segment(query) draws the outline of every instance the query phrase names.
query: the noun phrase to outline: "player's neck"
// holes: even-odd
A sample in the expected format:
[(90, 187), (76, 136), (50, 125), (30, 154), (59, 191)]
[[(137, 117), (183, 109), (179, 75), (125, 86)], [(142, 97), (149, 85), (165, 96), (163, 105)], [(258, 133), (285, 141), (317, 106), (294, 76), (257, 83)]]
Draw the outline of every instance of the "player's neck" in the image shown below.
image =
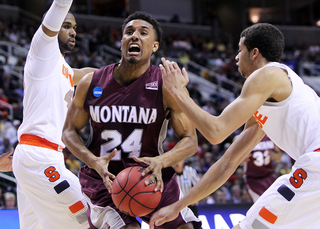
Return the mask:
[(137, 64), (132, 64), (121, 62), (116, 66), (115, 66), (113, 74), (114, 79), (120, 84), (124, 86), (127, 86), (134, 82), (137, 79), (148, 69), (149, 65), (144, 65), (140, 66)]

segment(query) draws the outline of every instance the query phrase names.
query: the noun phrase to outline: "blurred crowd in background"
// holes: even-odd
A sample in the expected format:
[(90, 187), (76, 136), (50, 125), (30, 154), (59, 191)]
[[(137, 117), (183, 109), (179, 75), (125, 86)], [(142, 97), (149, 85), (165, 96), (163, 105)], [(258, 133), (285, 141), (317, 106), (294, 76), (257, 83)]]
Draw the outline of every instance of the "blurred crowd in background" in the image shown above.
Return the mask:
[[(199, 76), (215, 84), (220, 80), (227, 79), (236, 83), (237, 87), (231, 88), (233, 95), (228, 98), (223, 98), (213, 91), (209, 99), (203, 96), (197, 83), (191, 83), (187, 86), (191, 96), (201, 108), (214, 115), (219, 115), (222, 111), (233, 99), (239, 95), (244, 80), (238, 72), (235, 60), (237, 49), (230, 44), (216, 38), (207, 38), (190, 34), (183, 37), (176, 33), (163, 38), (160, 48), (157, 53), (153, 55), (152, 60), (155, 64), (159, 57), (163, 57), (178, 59), (182, 64), (191, 61), (208, 69), (198, 72)], [(12, 67), (8, 65), (9, 60), (0, 55), (0, 154), (8, 151), (17, 144), (17, 130), (22, 120), (23, 79), (12, 73)], [(121, 29), (112, 29), (107, 25), (101, 27), (95, 26), (89, 28), (79, 24), (77, 31), (77, 44), (74, 51), (66, 56), (67, 61), (73, 68), (90, 67), (98, 68), (119, 61), (120, 55), (104, 55), (101, 48), (105, 45), (120, 51), (121, 35)], [(208, 197), (202, 200), (199, 204), (229, 204), (252, 203), (244, 184), (243, 166), (239, 166), (237, 170), (224, 185)], [(187, 159), (185, 163), (195, 168), (200, 177), (221, 157), (232, 141), (233, 137), (241, 132), (241, 128), (219, 145), (212, 145), (198, 132), (199, 143), (198, 152), (193, 156)], [(29, 50), (31, 39), (40, 22), (28, 23), (24, 20), (0, 19), (0, 41), (11, 42)], [(320, 46), (311, 46), (309, 47), (287, 47), (281, 61), (289, 66), (298, 73), (299, 67), (302, 63), (320, 64)], [(15, 196), (15, 188), (5, 184), (0, 181), (0, 208), (7, 209), (16, 207)], [(278, 176), (289, 172), (292, 160), (284, 153), (274, 161), (274, 172)], [(64, 153), (66, 165), (76, 175), (83, 163), (76, 158), (66, 149)], [(163, 143), (164, 150), (169, 150), (177, 141), (172, 129), (169, 124), (167, 140)], [(9, 64), (19, 67), (23, 67), (26, 59), (20, 56)], [(84, 140), (87, 136), (88, 130), (86, 127), (82, 132)], [(7, 103), (13, 107), (13, 113), (7, 108)], [(12, 172), (6, 175), (13, 176)], [(213, 78), (211, 71), (215, 73)]]

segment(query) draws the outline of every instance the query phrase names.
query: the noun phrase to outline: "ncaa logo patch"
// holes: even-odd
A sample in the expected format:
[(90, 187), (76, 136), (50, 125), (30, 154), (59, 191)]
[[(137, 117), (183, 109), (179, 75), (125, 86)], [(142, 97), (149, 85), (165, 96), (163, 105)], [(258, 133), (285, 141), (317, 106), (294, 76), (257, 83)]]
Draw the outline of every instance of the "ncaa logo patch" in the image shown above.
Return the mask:
[(103, 91), (101, 87), (99, 86), (98, 86), (94, 88), (93, 91), (93, 95), (96, 97), (100, 97), (101, 96)]
[(145, 84), (145, 88), (149, 90), (158, 90), (158, 81), (156, 81), (149, 83)]

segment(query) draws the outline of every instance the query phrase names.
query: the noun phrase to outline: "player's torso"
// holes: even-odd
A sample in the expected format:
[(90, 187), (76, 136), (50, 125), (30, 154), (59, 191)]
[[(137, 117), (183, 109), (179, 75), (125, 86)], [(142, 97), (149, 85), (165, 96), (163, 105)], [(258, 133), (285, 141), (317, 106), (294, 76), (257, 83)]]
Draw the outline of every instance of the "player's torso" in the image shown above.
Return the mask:
[(268, 65), (284, 68), (288, 71), (288, 76), (292, 83), (292, 93), (286, 100), (279, 102), (267, 102), (262, 106), (259, 109), (254, 115), (260, 126), (273, 142), (286, 152), (293, 158), (296, 159), (304, 153), (318, 149), (320, 146), (320, 130), (318, 127), (320, 123), (320, 101), (315, 92), (305, 85), (299, 76), (295, 74), (292, 70), (278, 63), (272, 63)]
[(162, 142), (166, 135), (167, 128), (163, 104), (161, 71), (159, 69), (151, 65), (146, 72), (130, 85), (125, 87), (120, 85), (112, 76), (113, 72), (114, 64), (95, 71), (87, 96), (84, 107), (86, 111), (90, 114), (90, 119), (91, 131), (88, 143), (88, 148), (97, 156), (102, 156), (112, 152), (113, 148), (117, 148), (118, 152), (109, 165), (109, 170), (115, 174), (134, 163), (132, 156), (140, 157), (145, 156), (153, 157), (162, 153)]
[(67, 111), (70, 102), (73, 97), (73, 83), (72, 81), (73, 71), (70, 66), (66, 62), (62, 55), (57, 62), (55, 68), (49, 75), (39, 78), (32, 77), (28, 73), (28, 64), (26, 65), (24, 79), (24, 89), (25, 93), (23, 103), (24, 109), (23, 116), (23, 121), (18, 131), (19, 137), (23, 134), (33, 134), (45, 138), (50, 141), (63, 146), (64, 145), (61, 140), (61, 134)]

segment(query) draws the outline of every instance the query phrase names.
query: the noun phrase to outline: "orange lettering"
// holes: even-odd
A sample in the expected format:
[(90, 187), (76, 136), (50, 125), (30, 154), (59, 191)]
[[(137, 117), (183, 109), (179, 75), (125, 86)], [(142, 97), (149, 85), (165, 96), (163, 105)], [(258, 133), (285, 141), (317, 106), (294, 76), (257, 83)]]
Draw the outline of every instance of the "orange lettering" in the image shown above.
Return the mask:
[(254, 115), (255, 120), (257, 121), (261, 129), (262, 127), (263, 129), (263, 126), (267, 120), (268, 118), (267, 116), (263, 116), (256, 111), (256, 113)]
[(73, 88), (74, 85), (73, 80), (71, 76), (71, 74), (69, 74), (68, 69), (69, 68), (66, 68), (63, 64), (62, 73), (68, 80), (69, 78), (70, 83)]

